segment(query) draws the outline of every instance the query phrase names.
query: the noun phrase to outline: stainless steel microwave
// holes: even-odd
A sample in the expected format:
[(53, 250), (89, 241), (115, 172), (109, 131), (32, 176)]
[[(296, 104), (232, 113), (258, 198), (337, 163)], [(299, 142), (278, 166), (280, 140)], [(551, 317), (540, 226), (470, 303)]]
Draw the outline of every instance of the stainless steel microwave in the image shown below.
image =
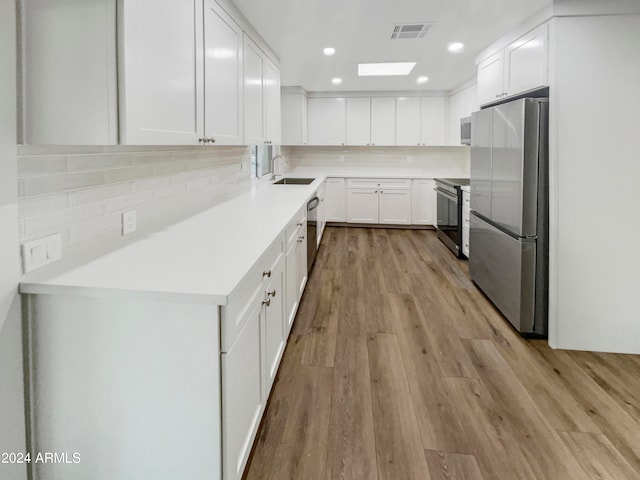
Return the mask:
[(461, 118), (460, 123), (460, 140), (461, 144), (467, 145), (471, 145), (471, 116), (467, 117)]

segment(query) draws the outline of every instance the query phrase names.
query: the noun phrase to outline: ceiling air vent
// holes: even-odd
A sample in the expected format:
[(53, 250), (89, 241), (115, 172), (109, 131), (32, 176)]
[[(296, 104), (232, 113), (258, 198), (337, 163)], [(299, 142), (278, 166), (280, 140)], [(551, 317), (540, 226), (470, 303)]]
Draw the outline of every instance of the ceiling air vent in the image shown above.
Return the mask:
[(413, 24), (405, 24), (395, 25), (393, 31), (391, 35), (391, 39), (413, 39), (422, 38), (426, 35), (433, 25), (434, 24), (428, 23), (417, 23)]

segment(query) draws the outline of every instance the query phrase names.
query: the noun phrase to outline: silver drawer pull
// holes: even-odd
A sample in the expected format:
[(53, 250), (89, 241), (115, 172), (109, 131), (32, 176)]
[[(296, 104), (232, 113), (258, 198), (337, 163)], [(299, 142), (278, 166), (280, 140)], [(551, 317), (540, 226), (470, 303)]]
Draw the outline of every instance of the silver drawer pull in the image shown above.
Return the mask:
[(267, 270), (269, 271), (263, 271), (263, 275), (262, 273), (263, 278), (265, 277), (270, 278), (271, 276), (271, 272), (272, 274), (271, 270)]
[(261, 302), (263, 306), (265, 306), (269, 307), (271, 302), (271, 300), (269, 299), (265, 300), (264, 300)]
[(267, 297), (275, 297), (277, 292), (276, 291), (275, 289), (271, 291), (267, 291)]

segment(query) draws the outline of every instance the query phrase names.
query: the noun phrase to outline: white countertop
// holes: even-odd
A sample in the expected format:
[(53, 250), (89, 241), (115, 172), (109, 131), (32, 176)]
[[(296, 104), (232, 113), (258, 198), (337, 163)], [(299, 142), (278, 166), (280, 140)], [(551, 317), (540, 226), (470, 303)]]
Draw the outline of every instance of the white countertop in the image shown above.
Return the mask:
[(121, 248), (68, 271), (40, 281), (26, 281), (20, 284), (20, 292), (34, 294), (67, 294), (99, 297), (152, 298), (166, 301), (226, 305), (229, 296), (244, 276), (314, 193), (325, 178), (319, 175), (311, 185), (258, 185), (249, 192), (157, 232), (149, 234)]
[(284, 175), (291, 177), (314, 177), (318, 176), (344, 178), (384, 178), (423, 179), (443, 178), (454, 177), (468, 177), (468, 173), (461, 172), (457, 169), (453, 168), (449, 169), (440, 169), (436, 172), (425, 173), (425, 171), (420, 169), (412, 169), (391, 167), (387, 169), (382, 167), (377, 168), (365, 167), (337, 167), (333, 166), (321, 167), (314, 167), (300, 166), (302, 167), (289, 168)]

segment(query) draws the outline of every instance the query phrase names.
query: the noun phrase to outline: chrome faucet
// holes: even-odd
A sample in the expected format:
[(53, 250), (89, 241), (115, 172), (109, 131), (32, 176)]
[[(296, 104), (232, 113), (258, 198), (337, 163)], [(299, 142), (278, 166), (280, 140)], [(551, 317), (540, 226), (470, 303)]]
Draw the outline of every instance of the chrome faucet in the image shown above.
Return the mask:
[(271, 173), (270, 180), (274, 180), (276, 179), (275, 168), (275, 161), (279, 159), (281, 159), (286, 165), (287, 163), (286, 158), (279, 154), (273, 157), (271, 161)]

